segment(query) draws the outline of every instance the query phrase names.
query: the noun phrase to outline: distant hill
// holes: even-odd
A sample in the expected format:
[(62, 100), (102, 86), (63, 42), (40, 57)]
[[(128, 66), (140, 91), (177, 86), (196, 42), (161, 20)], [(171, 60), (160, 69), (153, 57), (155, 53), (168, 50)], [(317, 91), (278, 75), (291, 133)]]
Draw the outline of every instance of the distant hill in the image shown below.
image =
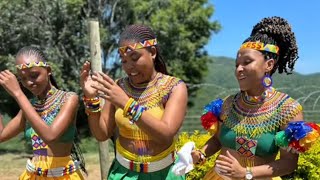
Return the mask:
[[(193, 102), (193, 106), (189, 108), (187, 117), (183, 127), (184, 130), (191, 130), (201, 128), (199, 117), (200, 116), (204, 105), (217, 98), (223, 98), (228, 95), (233, 94), (239, 91), (237, 81), (234, 74), (235, 66), (235, 59), (224, 57), (212, 57), (212, 62), (208, 66), (209, 70), (202, 84), (198, 85), (189, 85), (189, 88), (193, 88), (198, 87), (197, 96), (191, 99)], [(295, 72), (290, 75), (275, 73), (273, 77), (274, 87), (280, 91), (284, 92), (300, 102), (304, 108), (305, 119), (309, 121), (315, 121), (320, 123), (320, 73), (309, 75), (303, 75)]]

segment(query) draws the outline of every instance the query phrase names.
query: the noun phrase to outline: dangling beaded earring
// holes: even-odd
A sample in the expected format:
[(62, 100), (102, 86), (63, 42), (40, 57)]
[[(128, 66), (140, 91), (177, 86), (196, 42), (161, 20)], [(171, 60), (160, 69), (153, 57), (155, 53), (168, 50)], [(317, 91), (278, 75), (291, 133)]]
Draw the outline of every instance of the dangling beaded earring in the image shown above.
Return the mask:
[(267, 88), (271, 87), (273, 83), (272, 80), (271, 76), (267, 73), (266, 73), (262, 80), (262, 85), (266, 88)]

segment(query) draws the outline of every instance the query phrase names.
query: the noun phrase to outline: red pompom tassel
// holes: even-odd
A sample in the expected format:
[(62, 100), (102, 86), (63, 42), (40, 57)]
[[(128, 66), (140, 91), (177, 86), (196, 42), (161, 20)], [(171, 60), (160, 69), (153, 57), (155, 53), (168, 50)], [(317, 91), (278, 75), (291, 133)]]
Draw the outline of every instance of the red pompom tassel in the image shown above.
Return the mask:
[(295, 140), (294, 140), (289, 143), (289, 147), (291, 147), (298, 151), (299, 152), (305, 152), (306, 150), (304, 147), (300, 146), (299, 141)]
[(307, 123), (305, 124), (307, 124), (314, 129), (320, 133), (320, 128), (317, 124), (309, 122)]
[(207, 112), (207, 113), (201, 116), (201, 123), (204, 129), (208, 130), (214, 123), (218, 121), (218, 119), (213, 113), (209, 112)]

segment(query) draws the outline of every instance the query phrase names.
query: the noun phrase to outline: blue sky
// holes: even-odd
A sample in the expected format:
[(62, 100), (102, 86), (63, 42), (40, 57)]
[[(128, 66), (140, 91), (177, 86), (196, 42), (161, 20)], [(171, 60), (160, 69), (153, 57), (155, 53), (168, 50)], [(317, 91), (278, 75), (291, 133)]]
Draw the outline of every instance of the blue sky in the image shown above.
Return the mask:
[(320, 32), (320, 0), (314, 0), (303, 1), (293, 0), (272, 0), (264, 1), (242, 0), (209, 0), (215, 7), (214, 13), (211, 19), (219, 21), (223, 28), (216, 34), (212, 35), (209, 43), (206, 47), (206, 49), (210, 55), (219, 56), (225, 56), (235, 58), (237, 51), (244, 39), (246, 39), (250, 34), (253, 26), (265, 17), (276, 16), (280, 16), (288, 20), (292, 27), (292, 29), (296, 36), (299, 50), (299, 58), (295, 66), (295, 71), (302, 74), (310, 74), (320, 72), (320, 34), (315, 32)]

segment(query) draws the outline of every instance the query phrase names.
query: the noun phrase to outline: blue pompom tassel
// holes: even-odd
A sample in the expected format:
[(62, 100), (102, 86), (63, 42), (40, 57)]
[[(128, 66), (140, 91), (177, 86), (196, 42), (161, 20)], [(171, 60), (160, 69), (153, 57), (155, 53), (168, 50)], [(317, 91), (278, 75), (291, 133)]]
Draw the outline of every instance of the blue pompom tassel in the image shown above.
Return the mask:
[(285, 133), (287, 137), (288, 137), (290, 141), (294, 140), (298, 140), (297, 141), (305, 137), (307, 134), (308, 133), (312, 131), (312, 128), (303, 121), (299, 121), (295, 122), (290, 122), (289, 121), (288, 126), (285, 130)]
[(203, 114), (206, 114), (208, 112), (212, 112), (215, 116), (219, 117), (221, 113), (223, 102), (223, 100), (221, 99), (217, 99), (211, 102), (207, 105), (204, 107), (204, 111)]

